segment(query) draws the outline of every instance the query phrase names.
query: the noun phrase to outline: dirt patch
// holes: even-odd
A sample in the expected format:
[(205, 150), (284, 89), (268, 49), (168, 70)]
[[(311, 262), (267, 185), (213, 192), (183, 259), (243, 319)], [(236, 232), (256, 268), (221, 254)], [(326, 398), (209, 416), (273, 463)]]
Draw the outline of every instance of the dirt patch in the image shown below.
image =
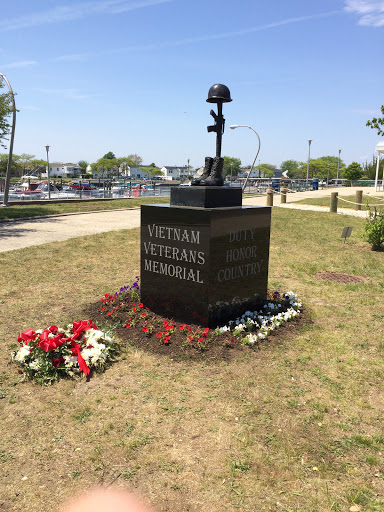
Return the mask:
[[(252, 346), (243, 343), (243, 339), (249, 333), (245, 331), (235, 337), (232, 333), (225, 333), (218, 335), (211, 329), (204, 335), (204, 327), (192, 324), (187, 325), (182, 328), (183, 324), (174, 323), (174, 327), (167, 331), (164, 327), (173, 321), (155, 314), (147, 310), (148, 315), (145, 322), (140, 321), (131, 326), (128, 321), (129, 316), (127, 312), (121, 311), (112, 318), (106, 316), (107, 310), (100, 311), (100, 302), (90, 306), (85, 313), (87, 317), (91, 318), (99, 328), (104, 328), (109, 325), (113, 328), (120, 342), (124, 345), (130, 345), (149, 353), (159, 356), (165, 356), (175, 360), (196, 360), (227, 361), (233, 360), (244, 352), (257, 351), (271, 343), (282, 343), (296, 336), (304, 325), (312, 323), (308, 313), (303, 308), (298, 316), (271, 332), (266, 339)], [(154, 327), (150, 333), (143, 331), (144, 325), (150, 325)], [(165, 337), (169, 332), (169, 340), (164, 342)], [(162, 333), (162, 337), (158, 337), (158, 333)]]
[(330, 272), (326, 271), (327, 272), (318, 272), (315, 277), (322, 280), (331, 281), (341, 283), (356, 283), (367, 282), (366, 278), (359, 276), (343, 273)]

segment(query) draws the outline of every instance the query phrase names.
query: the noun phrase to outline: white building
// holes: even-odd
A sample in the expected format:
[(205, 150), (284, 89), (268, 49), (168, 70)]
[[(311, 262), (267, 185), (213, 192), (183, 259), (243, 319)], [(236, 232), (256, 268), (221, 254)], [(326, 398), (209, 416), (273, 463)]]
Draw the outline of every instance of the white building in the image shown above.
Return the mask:
[(149, 178), (149, 174), (146, 170), (135, 167), (129, 167), (128, 165), (127, 169), (124, 169), (120, 168), (120, 172), (122, 176), (124, 176), (136, 179), (147, 179)]
[(189, 171), (187, 166), (183, 166), (179, 167), (175, 166), (165, 166), (161, 168), (161, 170), (164, 174), (164, 179), (169, 180), (173, 180), (179, 179), (186, 176), (192, 172), (190, 171)]
[[(76, 164), (66, 163), (68, 164), (60, 163), (53, 163), (49, 165), (50, 169), (50, 177), (75, 177), (81, 175), (81, 168)], [(42, 172), (42, 176), (47, 176), (47, 172), (43, 173)]]

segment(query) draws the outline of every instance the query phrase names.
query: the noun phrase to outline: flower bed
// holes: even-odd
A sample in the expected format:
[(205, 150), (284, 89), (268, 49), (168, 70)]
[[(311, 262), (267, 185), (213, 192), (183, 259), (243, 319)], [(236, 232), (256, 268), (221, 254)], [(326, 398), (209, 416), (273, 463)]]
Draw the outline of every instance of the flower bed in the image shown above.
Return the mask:
[(145, 346), (155, 352), (159, 352), (159, 347), (164, 346), (172, 347), (168, 351), (186, 351), (190, 349), (201, 352), (209, 351), (215, 346), (230, 347), (241, 346), (256, 347), (278, 328), (286, 324), (297, 317), (300, 313), (302, 305), (296, 294), (291, 291), (283, 294), (276, 292), (268, 292), (267, 302), (261, 304), (257, 311), (246, 311), (242, 316), (228, 322), (228, 325), (212, 329), (177, 322), (152, 313), (140, 300), (140, 291), (137, 277), (134, 285), (123, 287), (113, 295), (105, 294), (101, 299), (102, 304), (98, 312), (116, 327), (118, 326), (119, 335), (132, 341), (138, 346)]
[(80, 321), (75, 321), (64, 329), (53, 325), (45, 329), (34, 331), (30, 329), (19, 334), (18, 339), (20, 346), (18, 350), (12, 354), (13, 360), (22, 366), (19, 372), (41, 384), (48, 384), (62, 377), (73, 376), (83, 374), (86, 378), (93, 369), (105, 367), (112, 358), (118, 347), (112, 339), (93, 324), (91, 319)]
[[(229, 321), (227, 325), (212, 329), (177, 322), (152, 313), (140, 300), (139, 277), (131, 286), (125, 286), (113, 295), (107, 293), (101, 298), (102, 303), (93, 313), (103, 321), (109, 322), (112, 328), (116, 329), (120, 337), (140, 347), (156, 353), (173, 353), (186, 354), (207, 352), (222, 355), (227, 348), (259, 347), (260, 342), (267, 340), (279, 328), (296, 318), (301, 312), (302, 303), (292, 291), (282, 294), (276, 291), (272, 293), (268, 292), (267, 300), (255, 311), (246, 311), (242, 316)], [(45, 329), (34, 331), (30, 329), (18, 335), (19, 349), (12, 354), (13, 360), (21, 366), (19, 372), (41, 384), (48, 384), (62, 377), (71, 377), (83, 374), (86, 378), (93, 369), (102, 369), (114, 358), (119, 346), (107, 335), (96, 327), (92, 320), (74, 321), (64, 329), (53, 325)], [(170, 347), (165, 350), (160, 347)]]

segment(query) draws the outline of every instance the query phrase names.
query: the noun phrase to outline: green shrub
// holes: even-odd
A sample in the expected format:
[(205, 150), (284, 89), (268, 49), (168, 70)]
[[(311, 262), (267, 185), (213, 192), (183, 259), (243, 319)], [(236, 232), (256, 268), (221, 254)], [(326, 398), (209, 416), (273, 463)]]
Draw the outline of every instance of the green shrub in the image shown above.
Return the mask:
[(373, 211), (369, 209), (369, 217), (364, 227), (365, 231), (365, 237), (367, 241), (371, 244), (373, 250), (379, 250), (383, 248), (384, 238), (384, 210), (378, 213), (377, 213), (376, 206)]

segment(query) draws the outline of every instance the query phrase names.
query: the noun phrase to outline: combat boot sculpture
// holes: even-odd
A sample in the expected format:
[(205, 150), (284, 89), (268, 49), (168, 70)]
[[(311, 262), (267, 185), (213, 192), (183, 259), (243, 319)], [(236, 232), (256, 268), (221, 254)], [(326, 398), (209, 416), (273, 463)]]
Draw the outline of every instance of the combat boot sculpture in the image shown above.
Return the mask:
[(197, 186), (202, 185), (202, 181), (207, 179), (210, 176), (212, 168), (213, 161), (214, 159), (210, 157), (206, 157), (205, 160), (205, 166), (203, 174), (198, 178), (195, 178), (191, 183), (192, 186)]
[(223, 162), (224, 164), (223, 158), (219, 157), (215, 157), (213, 160), (212, 170), (208, 178), (204, 179), (201, 179), (199, 185), (202, 186), (223, 186), (224, 182), (222, 173), (223, 167)]

